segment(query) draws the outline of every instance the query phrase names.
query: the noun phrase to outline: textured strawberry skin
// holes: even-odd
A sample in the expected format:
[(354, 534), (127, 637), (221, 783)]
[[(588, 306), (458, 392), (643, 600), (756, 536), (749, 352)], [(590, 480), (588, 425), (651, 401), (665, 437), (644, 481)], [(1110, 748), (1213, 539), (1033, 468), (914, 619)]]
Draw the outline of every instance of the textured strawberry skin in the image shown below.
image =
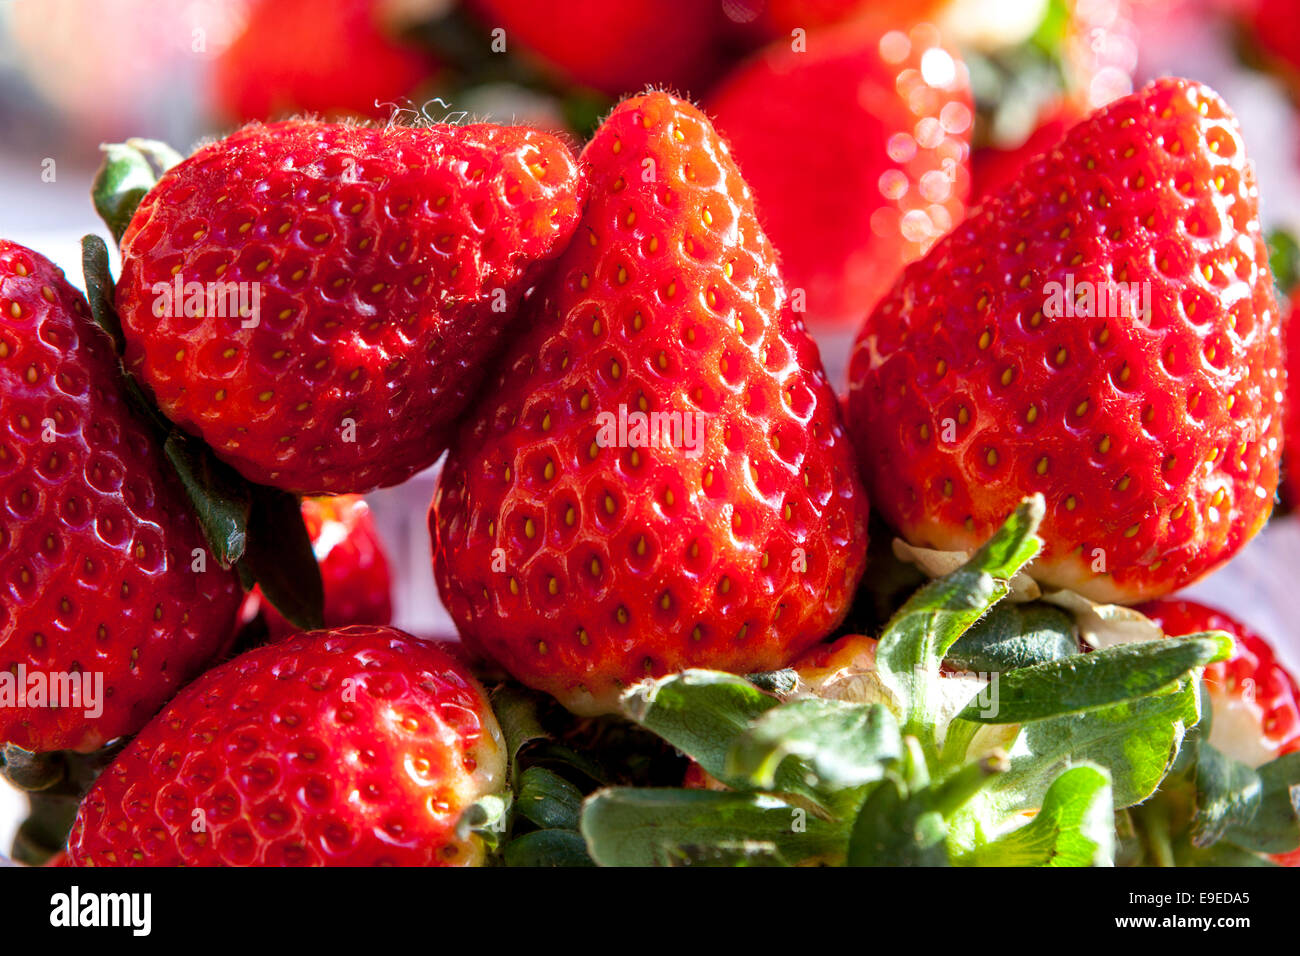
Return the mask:
[[(1167, 593), (1207, 573), (1235, 553), (1269, 517), (1277, 482), (1283, 387), (1278, 311), (1257, 212), (1256, 188), (1236, 123), (1216, 93), (1188, 81), (1165, 79), (1111, 105), (1074, 129), (904, 275), (866, 323), (850, 360), (850, 424), (871, 496), (888, 522), (914, 544), (969, 550), (988, 538), (1023, 496), (1045, 494), (1044, 551), (1029, 571), (1048, 585), (1072, 588), (1096, 600), (1132, 602)], [(1108, 291), (1110, 282), (1149, 283), (1150, 314), (1147, 322), (1096, 308), (1089, 316), (1046, 318), (1050, 284), (1070, 278)]]
[(214, 60), (213, 85), (216, 104), (223, 114), (238, 120), (263, 120), (294, 112), (329, 114), (344, 112), (384, 119), (392, 109), (382, 104), (396, 101), (411, 93), (435, 68), (423, 54), (391, 38), (381, 22), (381, 0), (332, 0), (324, 5), (317, 0), (254, 0), (243, 32)]
[[(160, 408), (178, 425), (199, 435), (248, 479), (305, 494), (357, 493), (404, 480), (436, 460), (539, 263), (561, 250), (580, 215), (581, 179), (564, 143), (534, 130), (488, 126), (375, 129), (300, 121), (250, 126), (202, 149), (164, 175), (142, 203), (125, 234), (117, 300), (127, 338), (127, 362), (152, 389)], [(206, 289), (240, 282), (248, 295), (260, 291), (258, 323), (236, 316), (187, 316), (161, 292), (179, 276)]]
[(665, 85), (685, 90), (696, 86), (711, 73), (711, 46), (720, 22), (714, 4), (695, 0), (621, 0), (615, 4), (604, 0), (474, 0), (472, 4), (486, 28), (504, 30), (508, 52), (533, 56), (564, 80), (588, 86), (613, 96), (638, 91), (649, 85)]
[[(132, 409), (122, 389), (121, 372), (107, 337), (92, 323), (85, 301), (49, 260), (17, 244), (0, 239), (0, 393), (5, 413), (0, 447), (0, 577), (5, 593), (0, 613), (0, 670), (50, 676), (71, 672), (103, 675), (103, 713), (87, 718), (86, 708), (0, 707), (0, 740), (33, 751), (92, 750), (111, 738), (137, 731), (164, 702), (218, 652), (237, 610), (241, 590), (234, 572), (222, 570), (209, 554), (184, 490), (164, 459), (157, 437)], [(192, 571), (197, 551), (204, 551), (204, 571)]]
[[(359, 495), (303, 499), (301, 509), (320, 570), (324, 593), (324, 624), (331, 628), (354, 624), (384, 625), (390, 623), (392, 615), (392, 585), (387, 554), (367, 504)], [(268, 602), (262, 601), (261, 607), (271, 639), (280, 639), (298, 631)]]
[(887, 35), (857, 26), (809, 34), (807, 52), (795, 52), (789, 42), (778, 42), (732, 74), (710, 100), (709, 108), (756, 196), (760, 217), (780, 255), (782, 270), (790, 290), (803, 289), (811, 325), (856, 325), (888, 290), (901, 268), (920, 257), (963, 216), (969, 185), (970, 130), (973, 112), (966, 66), (942, 47), (933, 26), (922, 25), (905, 34), (895, 30)]
[[(779, 667), (832, 629), (845, 613), (865, 562), (867, 504), (816, 348), (788, 306), (771, 247), (754, 216), (751, 195), (722, 142), (698, 109), (658, 92), (621, 103), (583, 153), (594, 196), (576, 237), (528, 309), (527, 334), (507, 350), (500, 375), (460, 434), (444, 468), (430, 513), (439, 590), (463, 638), (495, 659), (519, 680), (549, 692), (580, 713), (611, 709), (619, 690), (644, 677), (701, 665), (743, 673)], [(684, 447), (613, 447), (599, 441), (601, 413), (616, 416), (621, 405), (630, 412), (702, 414), (704, 439), (697, 458)]]
[[(1212, 630), (1223, 630), (1234, 638), (1235, 648), (1231, 659), (1206, 666), (1204, 676), (1213, 709), (1210, 742), (1234, 758), (1255, 765), (1260, 758), (1271, 759), (1300, 749), (1300, 686), (1278, 660), (1272, 648), (1265, 639), (1228, 615), (1192, 601), (1166, 599), (1140, 605), (1137, 610), (1156, 621), (1169, 636), (1182, 636)], [(1247, 746), (1234, 746), (1238, 741), (1224, 733), (1228, 708), (1246, 711), (1254, 720), (1260, 740), (1247, 742)], [(1300, 848), (1290, 853), (1275, 856), (1274, 860), (1286, 866), (1300, 866)]]
[(476, 799), (505, 785), (505, 754), (500, 732), (482, 689), (460, 665), (434, 646), (389, 628), (357, 626), (305, 634), (248, 652), (210, 671), (188, 687), (136, 737), (97, 781), (84, 800), (68, 842), (73, 865), (462, 865), (480, 862), (483, 851), (477, 837), (458, 841), (454, 831), (461, 812)]

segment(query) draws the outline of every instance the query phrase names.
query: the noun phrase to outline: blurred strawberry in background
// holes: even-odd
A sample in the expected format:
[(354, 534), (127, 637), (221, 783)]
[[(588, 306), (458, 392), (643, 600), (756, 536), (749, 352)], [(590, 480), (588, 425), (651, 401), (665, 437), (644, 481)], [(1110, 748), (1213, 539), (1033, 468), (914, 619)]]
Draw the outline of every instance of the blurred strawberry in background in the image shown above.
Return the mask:
[(1055, 145), (1071, 127), (1114, 100), (1131, 92), (1137, 60), (1136, 30), (1127, 0), (1054, 0), (1028, 41), (975, 55), (976, 96), (979, 106), (976, 148), (972, 157), (972, 201), (980, 200), (1014, 177), (1026, 162)]
[(554, 79), (589, 87), (611, 96), (637, 92), (648, 85), (667, 86), (681, 92), (698, 94), (716, 65), (710, 51), (721, 21), (717, 4), (695, 0), (472, 0), (471, 6), (488, 30), (504, 29), (505, 53), (530, 59)]
[(1269, 67), (1283, 77), (1291, 88), (1293, 95), (1300, 95), (1300, 31), (1297, 27), (1300, 16), (1300, 4), (1293, 0), (1244, 0), (1241, 9), (1248, 35), (1247, 40), (1255, 45)]
[(795, 29), (806, 31), (852, 21), (869, 24), (882, 31), (933, 18), (950, 5), (951, 0), (723, 0), (722, 9), (727, 18), (747, 35), (769, 41), (789, 38)]
[[(301, 509), (321, 573), (325, 598), (324, 617), (326, 628), (356, 624), (388, 625), (392, 618), (391, 583), (388, 557), (367, 503), (358, 495), (303, 498)], [(255, 589), (248, 596), (239, 618), (246, 624), (261, 613), (270, 640), (275, 640), (297, 632), (296, 628), (285, 619)]]
[(707, 102), (756, 196), (760, 216), (779, 252), (796, 311), (800, 310), (799, 292), (806, 294), (806, 321), (815, 327), (843, 327), (860, 322), (906, 264), (921, 257), (935, 241), (962, 218), (969, 185), (968, 166), (972, 105), (967, 69), (957, 55), (942, 45), (937, 28), (927, 24), (885, 33), (856, 23), (817, 31), (770, 46), (729, 76)]
[(251, 0), (245, 28), (215, 62), (212, 79), (216, 111), (233, 121), (276, 118), (304, 112), (331, 118), (349, 114), (386, 119), (393, 107), (382, 105), (406, 98), (428, 84), (437, 71), (437, 63), (426, 53), (400, 37), (400, 30), (414, 20), (446, 10), (449, 0), (430, 0), (418, 3), (383, 0)]

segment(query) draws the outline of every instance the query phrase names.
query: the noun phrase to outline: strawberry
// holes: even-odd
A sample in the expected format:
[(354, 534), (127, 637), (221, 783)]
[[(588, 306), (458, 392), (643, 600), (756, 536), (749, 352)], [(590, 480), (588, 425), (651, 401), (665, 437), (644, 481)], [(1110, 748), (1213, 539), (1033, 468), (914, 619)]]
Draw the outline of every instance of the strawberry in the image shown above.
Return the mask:
[(1277, 484), (1283, 382), (1278, 311), (1258, 217), (1255, 182), (1234, 117), (1215, 92), (1187, 80), (1164, 79), (1107, 107), (1072, 131), (903, 275), (861, 331), (850, 361), (850, 420), (865, 480), (884, 518), (913, 544), (960, 550), (974, 548), (1024, 496), (1041, 491), (1047, 500), (1043, 552), (1029, 572), (1049, 586), (1071, 588), (1095, 600), (1133, 602), (1167, 593), (1202, 576), (1234, 554), (1267, 520)]
[[(325, 597), (324, 622), (326, 627), (339, 627), (351, 624), (389, 624), (392, 616), (392, 586), (387, 555), (368, 506), (361, 497), (348, 495), (331, 498), (310, 498), (302, 500), (301, 511), (320, 569)], [(248, 597), (258, 607), (244, 612), (247, 617), (261, 610), (271, 639), (279, 639), (299, 631), (255, 590)]]
[(456, 823), (469, 804), (504, 787), (506, 757), (502, 737), (483, 690), (463, 668), (433, 646), (387, 627), (355, 626), (309, 633), (247, 652), (195, 680), (134, 739), (87, 793), (74, 824), (68, 848), (73, 865), (463, 865), (481, 862), (484, 848), (477, 836), (458, 837)]
[(436, 70), (436, 65), (419, 51), (395, 38), (382, 20), (381, 0), (254, 0), (242, 32), (215, 59), (212, 81), (216, 107), (222, 114), (239, 121), (269, 119), (297, 112), (361, 115), (384, 119), (392, 109), (382, 104), (403, 99)]
[[(0, 401), (5, 411), (0, 448), (0, 496), (6, 504), (0, 522), (0, 575), (6, 594), (0, 613), (0, 740), (31, 751), (92, 750), (110, 739), (135, 732), (182, 685), (219, 651), (237, 610), (241, 590), (234, 572), (222, 570), (211, 556), (183, 488), (166, 461), (157, 435), (129, 403), (110, 341), (91, 321), (87, 303), (49, 260), (15, 243), (0, 239)], [(58, 680), (65, 684), (78, 673), (83, 705), (50, 706), (27, 694)]]
[(867, 505), (815, 346), (793, 312), (746, 185), (722, 140), (698, 109), (663, 92), (624, 100), (582, 153), (594, 195), (575, 239), (529, 304), (524, 334), (506, 351), (499, 375), (456, 440), (439, 480), (430, 515), (439, 590), (463, 638), (525, 683), (551, 693), (580, 714), (611, 710), (621, 689), (642, 678), (700, 665), (742, 673), (778, 668), (833, 629), (846, 612), (865, 560)]
[(713, 5), (695, 0), (621, 0), (617, 4), (604, 0), (476, 0), (471, 4), (486, 28), (504, 30), (505, 52), (523, 51), (558, 79), (590, 87), (614, 97), (653, 84), (689, 89), (708, 77), (711, 71), (711, 47), (719, 22)]
[[(1210, 744), (1227, 756), (1255, 768), (1282, 755), (1300, 750), (1300, 687), (1293, 676), (1281, 665), (1268, 641), (1233, 618), (1210, 607), (1186, 600), (1163, 599), (1141, 605), (1136, 609), (1160, 625), (1170, 638), (1214, 629), (1224, 631), (1234, 637), (1235, 649), (1230, 660), (1206, 666), (1204, 678), (1212, 712)], [(1288, 866), (1300, 866), (1300, 849), (1274, 857), (1275, 861)]]
[[(301, 121), (249, 126), (202, 149), (166, 173), (138, 208), (123, 237), (117, 304), (126, 336), (128, 365), (149, 385), (162, 411), (182, 428), (196, 433), (249, 480), (304, 494), (357, 493), (402, 481), (436, 460), (538, 264), (563, 248), (580, 215), (581, 180), (567, 147), (551, 136), (530, 130), (485, 125), (369, 128)], [(253, 315), (238, 315), (235, 300)]]
[(967, 192), (972, 100), (965, 65), (941, 45), (936, 28), (922, 24), (908, 34), (847, 27), (809, 34), (806, 53), (786, 42), (777, 43), (732, 74), (711, 97), (709, 108), (756, 194), (760, 215), (778, 251), (797, 308), (805, 307), (812, 325), (845, 325), (860, 322), (906, 264), (924, 255), (933, 243), (963, 217)]

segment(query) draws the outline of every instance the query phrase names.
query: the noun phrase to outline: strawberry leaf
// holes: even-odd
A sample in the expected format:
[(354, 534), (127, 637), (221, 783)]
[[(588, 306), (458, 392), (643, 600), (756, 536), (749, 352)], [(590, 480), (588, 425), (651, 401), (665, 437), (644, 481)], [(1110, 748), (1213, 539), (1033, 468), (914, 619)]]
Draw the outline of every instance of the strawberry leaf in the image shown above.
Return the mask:
[(899, 779), (888, 777), (873, 789), (859, 812), (850, 838), (847, 862), (848, 866), (947, 866), (949, 862), (946, 845), (947, 827), (941, 815), (922, 794), (908, 795)]
[(1067, 770), (1055, 779), (1044, 797), (1042, 808), (1028, 824), (1019, 827), (959, 859), (958, 864), (982, 866), (1107, 866), (1112, 864), (1115, 833), (1110, 778), (1104, 769), (1084, 764)]
[(886, 627), (878, 645), (876, 659), (882, 680), (899, 699), (904, 717), (903, 734), (917, 738), (928, 756), (935, 754), (935, 719), (938, 709), (936, 681), (943, 658), (958, 638), (1009, 592), (1008, 581), (1037, 554), (1041, 543), (1035, 533), (1045, 511), (1041, 494), (1025, 500), (991, 539), (957, 570), (929, 583), (908, 600)]
[(234, 470), (218, 460), (201, 440), (173, 428), (164, 443), (164, 453), (175, 469), (196, 511), (200, 524), (214, 556), (222, 567), (231, 567), (245, 556), (252, 503), (251, 486)]
[(1196, 847), (1207, 847), (1219, 841), (1230, 826), (1250, 824), (1258, 812), (1263, 787), (1259, 774), (1252, 768), (1225, 755), (1207, 743), (1202, 742), (1198, 745), (1195, 775), (1196, 795), (1196, 810), (1191, 827), (1191, 840)]
[(945, 664), (957, 670), (982, 673), (1004, 672), (1062, 659), (1080, 653), (1073, 618), (1060, 608), (1038, 602), (1019, 604), (1004, 602), (999, 604), (954, 643), (945, 657)]
[(844, 827), (823, 820), (775, 797), (760, 794), (695, 790), (622, 788), (598, 791), (585, 803), (580, 827), (593, 860), (604, 866), (742, 865), (792, 865), (804, 861), (843, 858), (846, 835)]
[(121, 324), (114, 305), (114, 283), (111, 273), (107, 248), (101, 237), (92, 234), (82, 237), (82, 264), (87, 300), (91, 310), (91, 315), (96, 324), (108, 334), (113, 343), (115, 353), (120, 356), (124, 349), (124, 339)]
[(1256, 812), (1248, 822), (1229, 822), (1224, 835), (1226, 839), (1240, 846), (1262, 853), (1288, 853), (1300, 847), (1300, 751), (1286, 754), (1255, 769), (1261, 786)]
[(902, 744), (893, 715), (881, 705), (863, 705), (808, 697), (773, 708), (754, 721), (750, 729), (734, 741), (727, 756), (726, 767), (729, 779), (742, 779), (754, 789), (770, 789), (777, 784), (779, 770), (791, 756), (815, 776), (822, 787), (852, 787), (879, 780), (902, 756)]
[(957, 716), (972, 722), (1006, 724), (1035, 721), (1088, 710), (1151, 695), (1174, 686), (1193, 669), (1230, 656), (1233, 642), (1225, 633), (1217, 632), (1206, 635), (1122, 645), (995, 675), (991, 685), (992, 707), (973, 701)]
[(1143, 801), (1155, 791), (1176, 758), (1187, 729), (1195, 725), (1200, 715), (1196, 681), (1184, 681), (1175, 692), (1115, 704), (1082, 713), (1051, 718), (1026, 725), (1012, 751), (1009, 771), (992, 781), (980, 797), (991, 809), (1003, 815), (1040, 808), (1051, 783), (1065, 769), (1086, 761), (1105, 769), (1111, 777), (1115, 807), (1121, 809)]
[(247, 528), (247, 545), (238, 566), (242, 577), (248, 582), (256, 582), (265, 598), (299, 630), (315, 630), (324, 626), (323, 606), (324, 598), (320, 569), (313, 552), (312, 543), (303, 521), (299, 499), (288, 492), (250, 483), (251, 505)]
[(156, 183), (160, 175), (183, 158), (166, 143), (144, 139), (131, 139), (124, 143), (106, 144), (101, 146), (105, 158), (92, 184), (92, 201), (97, 212), (119, 244), (133, 215), (143, 198)]
[(507, 843), (503, 852), (505, 864), (512, 867), (590, 867), (595, 865), (587, 851), (586, 840), (574, 829), (544, 829), (527, 833)]
[[(688, 670), (679, 674), (642, 684), (624, 696), (621, 707), (627, 717), (654, 733), (699, 763), (705, 771), (728, 785), (745, 787), (745, 778), (729, 773), (726, 757), (735, 741), (748, 730), (752, 721), (780, 704), (776, 698), (765, 693), (745, 679), (725, 673), (700, 670)], [(795, 775), (782, 775), (781, 783), (803, 790), (807, 789)]]
[(576, 830), (579, 824), (583, 796), (577, 787), (556, 773), (543, 767), (534, 766), (528, 768), (522, 775), (516, 806), (516, 811), (541, 828), (554, 828)]

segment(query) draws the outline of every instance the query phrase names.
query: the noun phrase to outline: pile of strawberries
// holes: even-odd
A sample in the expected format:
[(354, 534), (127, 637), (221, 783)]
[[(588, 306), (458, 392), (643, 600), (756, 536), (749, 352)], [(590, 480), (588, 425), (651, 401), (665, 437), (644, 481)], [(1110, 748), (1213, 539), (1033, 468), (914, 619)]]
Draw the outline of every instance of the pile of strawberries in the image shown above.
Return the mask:
[[(1197, 82), (1163, 78), (1075, 124), (968, 213), (970, 97), (964, 66), (927, 28), (883, 34), (869, 22), (799, 66), (810, 74), (868, 67), (872, 119), (833, 147), (896, 159), (897, 181), (846, 182), (838, 202), (756, 206), (755, 198), (803, 188), (818, 171), (782, 161), (807, 129), (786, 111), (742, 133), (771, 72), (789, 71), (800, 53), (772, 53), (718, 91), (711, 108), (730, 140), (690, 101), (656, 90), (621, 100), (576, 157), (562, 138), (530, 128), (486, 125), (370, 126), (299, 119), (247, 126), (181, 160), (140, 142), (111, 151), (94, 196), (121, 248), (121, 276), (109, 279), (102, 248), (87, 242), (87, 298), (37, 252), (0, 240), (0, 582), (0, 671), (33, 688), (33, 674), (102, 676), (102, 714), (35, 695), (0, 707), (6, 763), (27, 769), (53, 751), (93, 752), (125, 737), (81, 803), (61, 861), (75, 865), (467, 864), (489, 860), (508, 821), (517, 740), (498, 701), (525, 685), (585, 719), (623, 713), (643, 682), (697, 669), (743, 675), (828, 667), (825, 642), (864, 630), (863, 609), (882, 581), (881, 543), (958, 564), (996, 534), (1024, 499), (1039, 501), (1033, 586), (1090, 608), (1137, 604), (1171, 636), (1226, 629), (1241, 638), (1234, 656), (1204, 676), (1239, 732), (1215, 743), (1255, 767), (1300, 748), (1300, 692), (1261, 640), (1224, 616), (1166, 597), (1230, 560), (1271, 516), (1283, 441), (1283, 324), (1241, 133), (1221, 97)], [(443, 646), (391, 629), (386, 560), (359, 495), (407, 480), (445, 455), (428, 517), (437, 587), (464, 644)], [(829, 320), (861, 322), (841, 402), (804, 325), (810, 307)]]

